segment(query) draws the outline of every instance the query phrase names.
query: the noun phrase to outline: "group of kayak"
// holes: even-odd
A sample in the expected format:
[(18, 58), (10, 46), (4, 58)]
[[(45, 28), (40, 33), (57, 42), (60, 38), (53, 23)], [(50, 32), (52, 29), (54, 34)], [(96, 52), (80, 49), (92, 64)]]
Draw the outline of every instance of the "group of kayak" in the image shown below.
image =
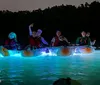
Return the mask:
[[(32, 31), (32, 29), (34, 25), (35, 24), (31, 24), (30, 26), (29, 24), (29, 37), (30, 35), (29, 40), (29, 45), (25, 47), (26, 51), (28, 49), (32, 50), (36, 48), (41, 48), (50, 46), (55, 47), (62, 46), (70, 46), (71, 44), (67, 39), (67, 38), (62, 35), (61, 32), (62, 31), (57, 30), (56, 32), (56, 36), (52, 38), (51, 43), (49, 46), (48, 42), (40, 35), (42, 34), (42, 30), (40, 29), (39, 29), (36, 31)], [(3, 47), (8, 49), (11, 50), (17, 49), (21, 49), (21, 47), (19, 43), (17, 41), (17, 37), (16, 33), (12, 32), (10, 34), (9, 32), (8, 38), (5, 42), (5, 45)], [(77, 38), (75, 45), (80, 46), (85, 46), (83, 45), (91, 46), (95, 44), (96, 40), (95, 39), (92, 43), (90, 37), (89, 38), (90, 34), (89, 32), (87, 33), (84, 31), (82, 31), (81, 34), (82, 36)]]

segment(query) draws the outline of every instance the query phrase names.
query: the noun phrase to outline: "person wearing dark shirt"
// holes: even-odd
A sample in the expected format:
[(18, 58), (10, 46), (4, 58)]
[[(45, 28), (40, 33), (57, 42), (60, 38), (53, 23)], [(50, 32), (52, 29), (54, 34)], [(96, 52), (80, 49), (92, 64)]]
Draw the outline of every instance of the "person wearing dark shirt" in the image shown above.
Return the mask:
[(64, 46), (69, 45), (69, 43), (67, 39), (66, 37), (65, 39), (65, 37), (61, 35), (61, 31), (57, 30), (56, 32), (56, 36), (52, 38), (51, 42), (52, 46)]
[(86, 36), (86, 32), (82, 31), (81, 34), (82, 36), (77, 38), (76, 43), (76, 45), (80, 45), (81, 46), (86, 45), (90, 46), (91, 45), (91, 41), (89, 37)]
[(43, 44), (49, 45), (48, 44), (41, 35), (42, 34), (42, 30), (38, 29), (37, 31), (32, 31), (32, 29), (31, 29), (34, 25), (35, 24), (31, 24), (30, 26), (29, 24), (29, 37), (30, 35), (29, 42), (29, 46), (25, 47), (28, 48), (26, 47), (31, 47), (31, 51), (33, 48), (39, 48), (43, 46)]

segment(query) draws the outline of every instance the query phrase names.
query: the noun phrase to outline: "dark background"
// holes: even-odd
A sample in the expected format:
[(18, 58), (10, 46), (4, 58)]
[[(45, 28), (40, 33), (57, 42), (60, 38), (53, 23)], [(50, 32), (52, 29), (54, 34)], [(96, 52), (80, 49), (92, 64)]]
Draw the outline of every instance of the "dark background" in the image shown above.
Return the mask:
[(13, 31), (17, 34), (18, 41), (22, 44), (24, 45), (28, 44), (28, 40), (29, 36), (28, 33), (28, 28), (29, 24), (34, 23), (34, 30), (37, 30), (38, 28), (43, 30), (43, 32), (42, 36), (49, 42), (55, 34), (56, 30), (61, 30), (63, 35), (67, 37), (69, 41), (74, 43), (77, 37), (80, 36), (80, 32), (84, 30), (84, 31), (89, 32), (87, 31), (91, 32), (91, 39), (94, 38), (96, 38), (97, 42), (96, 44), (99, 45), (100, 40), (99, 35), (100, 37), (100, 30), (99, 32), (100, 24), (100, 3), (95, 1), (90, 4), (86, 3), (83, 5), (84, 4), (80, 4), (82, 5), (76, 8), (75, 6), (69, 5), (64, 6), (64, 5), (59, 6), (55, 6), (51, 8), (47, 8), (44, 10), (39, 9), (37, 10), (33, 10), (32, 12), (28, 11), (26, 11), (12, 12), (7, 10), (5, 11), (0, 11), (0, 45), (4, 44), (4, 42), (7, 38), (9, 33)]

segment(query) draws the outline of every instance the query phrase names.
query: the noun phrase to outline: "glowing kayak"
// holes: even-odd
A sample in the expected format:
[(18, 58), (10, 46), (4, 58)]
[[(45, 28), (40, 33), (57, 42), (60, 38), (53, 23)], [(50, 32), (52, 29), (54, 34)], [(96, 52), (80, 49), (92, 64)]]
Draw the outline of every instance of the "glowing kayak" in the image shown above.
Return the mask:
[(73, 47), (70, 48), (72, 48), (72, 52), (73, 56), (75, 53), (76, 55), (79, 54), (89, 54), (94, 52), (95, 51), (95, 47), (90, 46), (92, 47), (82, 46), (77, 46)]
[(68, 47), (49, 47), (41, 48), (33, 50), (23, 50), (19, 51), (15, 50), (9, 50), (3, 47), (0, 48), (0, 55), (3, 56), (22, 56), (26, 57), (41, 56), (68, 56), (76, 54), (87, 54), (92, 53), (96, 50), (95, 49), (94, 47), (78, 46), (70, 46)]

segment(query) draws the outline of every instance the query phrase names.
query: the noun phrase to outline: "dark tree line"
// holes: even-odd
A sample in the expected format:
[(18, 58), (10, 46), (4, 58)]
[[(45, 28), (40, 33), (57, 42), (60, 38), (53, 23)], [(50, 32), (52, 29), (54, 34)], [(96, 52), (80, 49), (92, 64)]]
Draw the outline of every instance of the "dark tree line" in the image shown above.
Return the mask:
[(42, 34), (44, 38), (46, 38), (47, 41), (50, 42), (51, 38), (56, 35), (55, 34), (56, 30), (61, 30), (63, 34), (63, 35), (67, 37), (69, 41), (74, 42), (79, 35), (80, 37), (80, 32), (84, 30), (84, 31), (91, 32), (91, 37), (95, 37), (97, 39), (97, 43), (99, 43), (100, 39), (99, 37), (100, 33), (99, 34), (100, 22), (100, 3), (95, 1), (90, 4), (86, 3), (84, 4), (82, 4), (78, 7), (73, 6), (71, 5), (67, 5), (55, 6), (51, 8), (47, 8), (44, 10), (39, 9), (37, 10), (33, 10), (32, 12), (28, 11), (24, 11), (12, 12), (7, 10), (5, 11), (0, 11), (0, 30), (1, 28), (0, 35), (0, 40), (2, 45), (7, 37), (9, 32), (13, 31), (17, 33), (18, 38), (19, 42), (23, 44), (23, 43), (27, 44), (28, 42), (28, 25), (32, 23), (34, 23), (34, 30), (37, 30), (39, 28), (43, 30), (43, 34)]

